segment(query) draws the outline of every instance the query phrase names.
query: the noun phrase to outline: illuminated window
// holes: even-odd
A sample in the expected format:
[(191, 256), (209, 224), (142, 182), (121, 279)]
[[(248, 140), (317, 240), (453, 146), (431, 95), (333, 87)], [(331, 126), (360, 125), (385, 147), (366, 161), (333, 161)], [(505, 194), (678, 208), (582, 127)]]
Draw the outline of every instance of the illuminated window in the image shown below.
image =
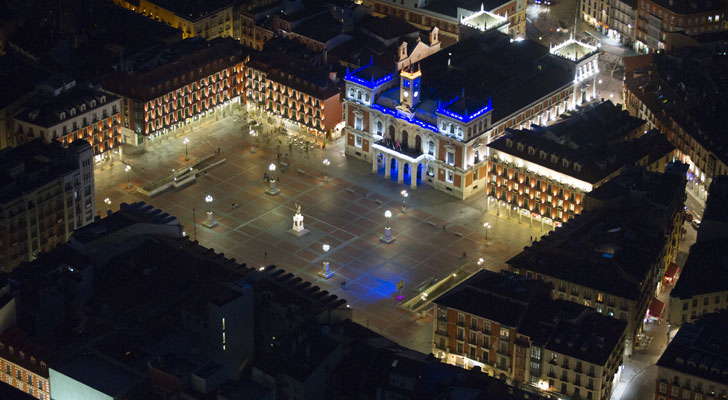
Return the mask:
[(603, 294), (599, 292), (597, 294), (597, 302), (603, 302)]
[(454, 179), (454, 172), (450, 170), (447, 170), (446, 173), (446, 181), (450, 183), (453, 183)]

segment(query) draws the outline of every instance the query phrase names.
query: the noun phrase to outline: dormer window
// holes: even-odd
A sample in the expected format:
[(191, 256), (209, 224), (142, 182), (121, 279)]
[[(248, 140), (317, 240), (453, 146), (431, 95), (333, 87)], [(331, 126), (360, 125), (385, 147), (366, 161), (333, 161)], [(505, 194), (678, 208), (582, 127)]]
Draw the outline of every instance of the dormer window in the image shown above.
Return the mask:
[(510, 148), (513, 146), (513, 141), (510, 139), (506, 139), (506, 146)]
[(540, 151), (539, 156), (540, 158), (545, 160), (547, 158), (547, 154), (544, 150)]
[(580, 163), (574, 163), (574, 171), (576, 172), (580, 172), (582, 167)]
[(535, 149), (534, 147), (530, 146), (528, 148), (528, 154), (531, 155), (535, 155), (536, 150)]
[(61, 112), (59, 116), (60, 120), (62, 120), (66, 119), (66, 115), (65, 112)]
[(101, 96), (100, 100), (100, 104), (101, 102), (102, 104), (106, 102), (106, 98), (105, 96)]
[(80, 107), (80, 111), (83, 112), (86, 110), (86, 105), (84, 104), (83, 103)]
[(568, 168), (569, 168), (570, 162), (566, 159), (562, 159), (562, 163), (563, 167)]
[(552, 154), (551, 157), (551, 162), (554, 163), (558, 163), (558, 158), (557, 156)]
[(76, 111), (75, 108), (71, 108), (70, 110), (70, 114), (71, 116), (75, 116), (76, 115)]
[(518, 151), (524, 151), (524, 147), (526, 147), (521, 143), (517, 143), (517, 147)]
[(90, 107), (94, 108), (95, 106), (96, 108), (96, 101), (94, 100), (93, 99), (90, 103)]

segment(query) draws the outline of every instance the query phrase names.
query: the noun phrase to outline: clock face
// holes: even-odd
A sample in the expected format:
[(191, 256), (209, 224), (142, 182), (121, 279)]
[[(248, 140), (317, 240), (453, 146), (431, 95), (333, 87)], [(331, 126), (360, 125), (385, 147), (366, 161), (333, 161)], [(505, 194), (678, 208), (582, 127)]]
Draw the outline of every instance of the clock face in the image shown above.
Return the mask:
[(409, 97), (409, 92), (407, 91), (405, 91), (404, 90), (403, 95), (405, 98)]

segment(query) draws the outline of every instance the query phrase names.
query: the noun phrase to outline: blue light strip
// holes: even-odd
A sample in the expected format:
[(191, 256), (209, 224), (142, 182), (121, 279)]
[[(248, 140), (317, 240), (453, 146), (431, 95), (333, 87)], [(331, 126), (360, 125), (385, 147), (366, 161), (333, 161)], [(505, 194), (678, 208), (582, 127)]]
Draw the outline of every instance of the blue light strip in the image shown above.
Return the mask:
[(455, 99), (442, 105), (437, 108), (436, 113), (442, 114), (447, 116), (458, 120), (464, 123), (468, 123), (474, 119), (489, 111), (493, 110), (492, 106), (491, 99), (488, 100), (488, 104), (479, 110), (472, 114), (464, 116), (460, 114), (447, 110), (446, 107), (448, 107), (454, 103), (460, 98), (456, 97)]
[(361, 78), (355, 76), (351, 74), (347, 74), (344, 79), (348, 81), (362, 85), (371, 89), (373, 89), (376, 87), (388, 82), (392, 80), (394, 76), (391, 73), (381, 78), (376, 81), (367, 81)]
[(374, 109), (411, 123), (417, 124), (423, 128), (428, 129), (434, 132), (439, 133), (438, 128), (431, 124), (418, 120), (414, 118), (410, 119), (398, 113), (394, 110), (389, 109), (377, 104), (372, 104), (372, 108)]

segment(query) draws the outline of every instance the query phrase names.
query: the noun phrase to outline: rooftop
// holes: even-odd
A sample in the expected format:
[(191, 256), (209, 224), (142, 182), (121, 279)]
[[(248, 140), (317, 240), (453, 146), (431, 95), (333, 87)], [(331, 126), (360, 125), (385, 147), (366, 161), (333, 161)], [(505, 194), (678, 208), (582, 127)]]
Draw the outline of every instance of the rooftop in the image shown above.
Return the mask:
[(675, 286), (670, 293), (670, 298), (686, 299), (699, 295), (728, 291), (728, 247), (723, 245), (722, 241), (716, 240), (717, 241), (698, 242), (692, 245), (686, 261)]
[(703, 214), (703, 221), (712, 221), (728, 223), (728, 175), (719, 175), (714, 178), (709, 189), (709, 193), (706, 202), (705, 210)]
[(85, 244), (105, 237), (113, 233), (137, 224), (168, 225), (179, 225), (177, 218), (154, 207), (143, 202), (137, 202), (132, 204), (122, 203), (119, 210), (93, 223), (76, 230), (73, 235), (74, 239), (80, 243)]
[(133, 374), (91, 353), (82, 353), (76, 355), (53, 366), (51, 369), (92, 388), (108, 396), (114, 398), (141, 381), (145, 377), (135, 374)]
[(486, 11), (491, 11), (508, 2), (501, 0), (454, 0), (456, 1), (448, 0), (435, 0), (425, 7), (424, 9), (432, 12), (445, 15), (454, 18), (458, 18), (458, 10), (459, 8), (474, 12), (481, 10), (481, 6)]
[(724, 385), (728, 384), (728, 340), (725, 334), (728, 329), (728, 310), (723, 310), (716, 313), (706, 314), (695, 322), (682, 324), (676, 335), (664, 351), (657, 363), (658, 367), (671, 369)]
[[(53, 127), (75, 117), (71, 115), (70, 110), (75, 110), (76, 116), (86, 115), (91, 123), (91, 116), (95, 110), (105, 106), (109, 103), (118, 100), (119, 97), (97, 90), (89, 88), (75, 88), (56, 96), (46, 96), (39, 98), (37, 102), (32, 102), (27, 105), (25, 109), (18, 115), (15, 118), (22, 121), (47, 128)], [(98, 113), (97, 118), (101, 119), (102, 115)], [(117, 112), (120, 112), (121, 107), (117, 107)], [(82, 105), (86, 111), (81, 111)]]
[(203, 18), (220, 11), (225, 8), (232, 8), (234, 2), (230, 0), (151, 0), (152, 3), (169, 10), (173, 12), (177, 15), (189, 21), (195, 21)]
[(34, 90), (35, 86), (49, 75), (38, 66), (31, 65), (24, 57), (12, 54), (0, 55), (0, 79), (3, 83), (3, 89), (0, 93), (0, 109), (3, 109), (12, 103), (21, 99)]
[(375, 35), (385, 40), (397, 38), (408, 35), (419, 34), (419, 30), (418, 28), (402, 19), (395, 16), (386, 16), (381, 18), (373, 18), (368, 22), (365, 23), (360, 27), (365, 31)]
[(17, 198), (23, 194), (34, 190), (60, 177), (80, 169), (79, 161), (74, 155), (76, 149), (91, 148), (85, 140), (74, 141), (69, 148), (64, 148), (62, 144), (56, 141), (52, 143), (46, 143), (41, 139), (37, 139), (17, 147), (0, 150), (0, 205)]
[(659, 6), (679, 14), (685, 15), (702, 13), (710, 11), (716, 11), (725, 10), (726, 6), (726, 2), (719, 0), (706, 1), (694, 0), (651, 0)]
[(262, 52), (251, 58), (248, 67), (261, 71), (266, 73), (269, 80), (280, 83), (286, 86), (319, 99), (324, 100), (329, 98), (339, 93), (339, 88), (330, 80), (328, 71), (322, 68), (282, 52), (277, 49), (267, 47)]

